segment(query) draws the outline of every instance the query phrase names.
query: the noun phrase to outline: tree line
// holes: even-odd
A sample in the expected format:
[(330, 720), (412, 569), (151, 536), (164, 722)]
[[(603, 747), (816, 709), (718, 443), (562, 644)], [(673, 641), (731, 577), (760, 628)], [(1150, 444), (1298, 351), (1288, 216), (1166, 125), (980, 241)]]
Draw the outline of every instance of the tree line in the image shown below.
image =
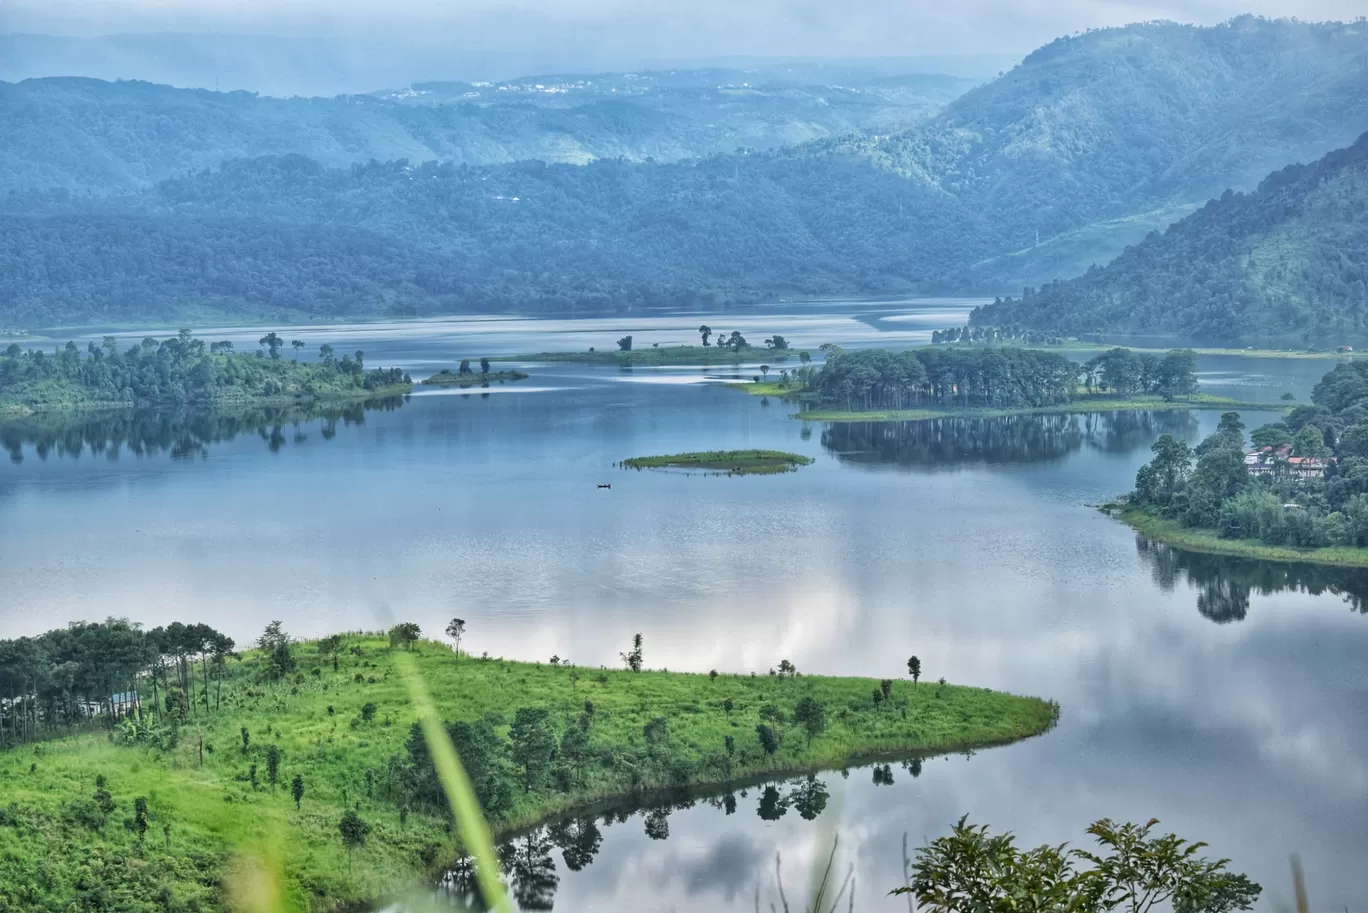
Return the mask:
[(112, 618), (99, 623), (80, 622), (36, 636), (0, 641), (0, 745), (6, 746), (47, 737), (77, 725), (97, 721), (111, 727), (123, 718), (185, 719), (218, 711), (228, 658), (233, 655), (234, 640), (206, 625), (176, 622), (147, 631), (125, 619)]
[(304, 398), (349, 392), (377, 390), (411, 382), (401, 369), (366, 369), (362, 350), (338, 356), (331, 344), (320, 345), (318, 362), (298, 363), (298, 354), (306, 345), (298, 339), (290, 342), (296, 361), (281, 358), (286, 341), (273, 331), (260, 338), (257, 357), (235, 354), (232, 341), (205, 342), (183, 329), (177, 335), (159, 340), (150, 336), (121, 350), (116, 336), (105, 336), (99, 344), (89, 342), (84, 353), (73, 341), (49, 354), (38, 348), (23, 349), (17, 342), (9, 345), (0, 356), (0, 399), (42, 401), (46, 383), (66, 384), (88, 399), (100, 402), (138, 404), (204, 404), (261, 397), (294, 396)]
[[(1058, 354), (1010, 346), (977, 348), (926, 347), (897, 352), (878, 349), (847, 351), (828, 345), (826, 362), (817, 371), (799, 369), (799, 379), (827, 405), (850, 410), (903, 409), (921, 406), (962, 407), (1038, 407), (1071, 402), (1080, 395), (1080, 379), (1088, 384), (1088, 392), (1096, 392), (1094, 362), (1082, 366)], [(1144, 393), (1171, 398), (1196, 392), (1195, 355), (1189, 350), (1177, 350), (1160, 357), (1117, 349), (1098, 357), (1110, 365), (1123, 363), (1134, 367), (1135, 380), (1109, 389), (1117, 394)]]

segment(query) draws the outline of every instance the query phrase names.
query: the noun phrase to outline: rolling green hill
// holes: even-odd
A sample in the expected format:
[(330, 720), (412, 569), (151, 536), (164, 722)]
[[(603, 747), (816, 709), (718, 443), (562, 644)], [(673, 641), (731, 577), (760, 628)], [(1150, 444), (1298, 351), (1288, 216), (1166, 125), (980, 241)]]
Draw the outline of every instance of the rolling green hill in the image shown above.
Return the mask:
[(1209, 342), (1333, 345), (1368, 341), (1368, 137), (1367, 133), (1349, 148), (1333, 152), (1310, 165), (1290, 166), (1271, 175), (1249, 194), (1226, 193), (1160, 234), (1155, 233), (1105, 267), (975, 311), (971, 322), (1009, 324), (1062, 332), (1167, 333)]

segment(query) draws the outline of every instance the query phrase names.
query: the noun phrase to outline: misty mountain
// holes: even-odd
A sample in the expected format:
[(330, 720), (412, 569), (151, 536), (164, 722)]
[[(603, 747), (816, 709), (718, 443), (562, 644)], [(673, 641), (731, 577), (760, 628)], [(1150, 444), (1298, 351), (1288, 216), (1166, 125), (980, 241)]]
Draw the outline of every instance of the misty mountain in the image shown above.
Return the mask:
[(1247, 190), (1273, 170), (1293, 162), (1307, 162), (1350, 143), (1368, 127), (1368, 29), (1361, 24), (1309, 23), (1244, 16), (1213, 28), (1197, 28), (1165, 21), (1097, 31), (1057, 40), (1031, 54), (1009, 73), (962, 96), (929, 123), (898, 134), (832, 143), (913, 179), (929, 182), (972, 208), (981, 207), (1006, 229), (1007, 247), (994, 259), (973, 265), (960, 278), (975, 285), (1015, 286), (1082, 272), (1228, 189)]
[(730, 152), (740, 148), (767, 149), (852, 131), (903, 129), (926, 118), (974, 84), (968, 80), (938, 76), (882, 77), (864, 73), (858, 86), (750, 83), (766, 77), (733, 69), (577, 77), (549, 76), (490, 83), (421, 83), (404, 90), (328, 98), (267, 98), (244, 92), (220, 93), (135, 82), (113, 83), (81, 78), (49, 78), (0, 86), (0, 190), (50, 188), (104, 192), (139, 189), (166, 178), (217, 166), (232, 158), (297, 153), (334, 167), (372, 160), (444, 161), (476, 165), (531, 160), (580, 164), (599, 158), (672, 161)]
[(1339, 344), (1368, 340), (1368, 133), (1350, 147), (1331, 153), (1309, 165), (1290, 166), (1272, 174), (1248, 194), (1228, 192), (1185, 219), (1127, 251), (1105, 267), (975, 311), (973, 323), (1005, 323), (1063, 332), (1162, 333), (1218, 343)]
[(49, 77), (83, 77), (111, 81), (140, 81), (185, 88), (254, 92), (277, 97), (322, 97), (362, 93), (432, 81), (502, 81), (537, 73), (661, 72), (723, 68), (747, 72), (751, 83), (782, 85), (852, 85), (887, 76), (938, 73), (979, 82), (1012, 66), (1018, 57), (1002, 54), (938, 54), (845, 60), (763, 57), (699, 57), (663, 56), (639, 46), (614, 45), (599, 25), (576, 42), (567, 35), (565, 24), (523, 12), (486, 26), (504, 34), (503, 40), (479, 42), (480, 22), (457, 35), (441, 29), (403, 36), (368, 34), (363, 37), (258, 35), (159, 32), (81, 37), (34, 34), (0, 34), (0, 80), (12, 82)]
[[(1353, 26), (1245, 19), (1214, 28), (1155, 24), (1100, 31), (1054, 42), (999, 79), (956, 98), (932, 119), (910, 130), (672, 162), (598, 158), (577, 166), (539, 162), (477, 166), (417, 160), (328, 168), (371, 156), (361, 139), (383, 135), (373, 119), (408, 125), (403, 137), (429, 151), (448, 140), (432, 129), (433, 117), (505, 115), (504, 95), (529, 97), (540, 123), (607, 110), (620, 119), (612, 136), (649, 136), (677, 98), (698, 94), (717, 112), (724, 89), (663, 79), (635, 97), (626, 74), (599, 85), (522, 79), (499, 85), (421, 84), (408, 91), (325, 101), (299, 100), (289, 108), (246, 95), (231, 102), (322, 127), (305, 131), (330, 153), (318, 160), (292, 155), (245, 159), (169, 179), (142, 191), (102, 198), (63, 192), (13, 192), (0, 200), (0, 318), (32, 324), (173, 316), (181, 309), (222, 314), (309, 315), (499, 310), (575, 313), (670, 306), (738, 304), (780, 296), (1004, 289), (1004, 278), (1049, 266), (1064, 276), (1106, 259), (1119, 243), (1197, 209), (1208, 197), (1247, 183), (1252, 169), (1317, 157), (1368, 129), (1368, 30)], [(177, 136), (185, 117), (169, 117), (128, 133)], [(28, 115), (29, 131), (81, 131), (81, 124)], [(73, 162), (52, 154), (61, 169), (99, 160), (101, 141)], [(105, 160), (109, 173), (145, 154), (129, 152)], [(907, 87), (874, 81), (861, 93), (898, 93)], [(174, 93), (198, 112), (201, 93)], [(740, 86), (738, 104), (758, 106), (749, 88)], [(115, 88), (133, 93), (172, 91), (137, 85)], [(42, 167), (35, 150), (24, 157), (25, 167)], [(506, 126), (485, 135), (506, 139), (516, 131)], [(64, 92), (70, 82), (37, 83)], [(32, 136), (16, 147), (39, 150)]]

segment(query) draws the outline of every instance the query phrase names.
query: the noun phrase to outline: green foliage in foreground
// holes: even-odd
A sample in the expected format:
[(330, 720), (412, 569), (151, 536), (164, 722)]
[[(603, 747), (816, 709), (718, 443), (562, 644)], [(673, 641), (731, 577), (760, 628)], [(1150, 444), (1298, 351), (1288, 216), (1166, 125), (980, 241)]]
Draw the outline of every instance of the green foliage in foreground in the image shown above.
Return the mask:
[[(106, 336), (100, 346), (91, 341), (84, 355), (72, 341), (52, 354), (11, 344), (0, 355), (0, 411), (20, 414), (70, 407), (263, 404), (369, 397), (408, 389), (412, 379), (399, 369), (365, 369), (363, 351), (336, 357), (332, 345), (321, 345), (319, 362), (305, 363), (280, 357), (286, 341), (271, 331), (261, 338), (258, 355), (232, 354), (232, 342), (206, 343), (183, 329), (175, 336), (159, 340), (149, 337), (120, 351), (116, 337)], [(291, 343), (297, 357), (304, 342)]]
[(624, 468), (641, 469), (651, 468), (696, 469), (731, 475), (764, 474), (788, 472), (813, 462), (812, 458), (797, 454), (770, 450), (732, 450), (726, 451), (693, 452), (667, 455), (631, 458), (623, 461)]
[[(411, 661), (460, 746), (481, 797), (498, 801), (495, 830), (507, 830), (592, 800), (660, 787), (719, 782), (758, 774), (839, 766), (880, 751), (953, 749), (1010, 741), (1047, 730), (1058, 712), (1052, 703), (973, 688), (892, 683), (889, 700), (872, 701), (879, 684), (871, 679), (806, 676), (718, 676), (602, 670), (457, 657), (447, 648), (423, 641), (395, 651), (383, 635), (349, 635), (312, 644), (285, 644), (294, 670), (276, 679), (287, 663), (276, 648), (227, 661), (217, 711), (174, 724), (170, 718), (122, 723), (116, 731), (89, 731), (0, 753), (0, 910), (110, 909), (125, 912), (226, 909), (225, 879), (239, 870), (279, 872), (283, 908), (329, 911), (401, 890), (455, 858), (457, 851), (444, 808), (423, 798), (429, 770), (412, 727), (417, 716), (396, 662)], [(807, 697), (825, 709), (821, 731), (794, 721), (794, 710)], [(777, 734), (776, 751), (767, 753), (755, 735), (760, 724)], [(340, 825), (349, 810), (369, 827), (349, 826), (351, 863)], [(274, 786), (269, 777), (274, 750), (279, 752)]]
[[(1138, 826), (1100, 819), (1087, 828), (1098, 844), (1097, 852), (1045, 845), (1026, 851), (1015, 846), (1012, 834), (989, 836), (986, 827), (968, 825), (963, 817), (948, 836), (937, 839), (917, 852), (910, 884), (892, 893), (915, 895), (919, 903), (937, 913), (1103, 913), (1114, 910), (1142, 913), (1170, 904), (1175, 913), (1224, 913), (1251, 909), (1263, 889), (1243, 875), (1226, 870), (1227, 860), (1211, 860), (1197, 855), (1206, 844), (1184, 840), (1175, 835), (1150, 836), (1157, 819)], [(1090, 867), (1079, 871), (1080, 861)]]

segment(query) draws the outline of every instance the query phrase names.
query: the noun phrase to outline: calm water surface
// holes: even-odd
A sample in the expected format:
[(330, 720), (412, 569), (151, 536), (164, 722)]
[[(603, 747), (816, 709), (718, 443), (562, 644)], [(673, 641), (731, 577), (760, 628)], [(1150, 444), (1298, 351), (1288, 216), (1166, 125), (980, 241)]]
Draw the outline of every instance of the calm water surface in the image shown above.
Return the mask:
[[(1210, 844), (1267, 886), (1261, 910), (1290, 899), (1289, 852), (1302, 854), (1315, 910), (1368, 910), (1368, 631), (1366, 575), (1205, 558), (1150, 545), (1088, 507), (1125, 490), (1160, 432), (1197, 440), (1214, 428), (1216, 414), (1109, 415), (888, 425), (805, 425), (787, 418), (791, 408), (709, 384), (717, 369), (616, 369), (562, 364), (530, 367), (531, 380), (482, 393), (422, 392), (384, 408), (314, 416), (267, 412), (232, 421), (136, 416), (88, 427), (0, 432), (11, 459), (0, 464), (0, 636), (30, 634), (74, 619), (126, 614), (149, 625), (202, 619), (247, 642), (273, 617), (298, 636), (377, 626), (387, 612), (437, 632), (452, 615), (468, 619), (471, 649), (532, 661), (558, 654), (582, 665), (613, 664), (635, 631), (643, 632), (648, 666), (762, 672), (787, 657), (803, 672), (895, 676), (916, 652), (925, 676), (1049, 697), (1064, 707), (1057, 730), (1015, 746), (891, 767), (891, 785), (865, 768), (657, 808), (535, 832), (508, 850), (515, 885), (529, 910), (752, 910), (757, 883), (766, 906), (773, 894), (773, 855), (782, 851), (790, 901), (804, 894), (802, 870), (841, 836), (840, 873), (853, 864), (858, 910), (904, 910), (885, 893), (901, 882), (901, 835), (917, 846), (965, 814), (1034, 842), (1078, 841), (1092, 818), (1149, 819)], [(367, 362), (430, 373), (466, 357), (607, 345), (627, 331), (642, 344), (690, 341), (699, 322), (761, 338), (779, 331), (797, 344), (908, 344), (961, 320), (971, 301), (795, 306), (768, 314), (580, 322), (457, 320), (282, 331), (283, 336), (365, 350)], [(774, 447), (813, 455), (814, 465), (785, 476), (740, 478), (625, 471), (612, 464), (632, 455), (731, 447)], [(1292, 391), (1303, 403), (1329, 361), (1202, 359), (1206, 388), (1261, 401)], [(253, 347), (260, 329), (205, 333)]]

